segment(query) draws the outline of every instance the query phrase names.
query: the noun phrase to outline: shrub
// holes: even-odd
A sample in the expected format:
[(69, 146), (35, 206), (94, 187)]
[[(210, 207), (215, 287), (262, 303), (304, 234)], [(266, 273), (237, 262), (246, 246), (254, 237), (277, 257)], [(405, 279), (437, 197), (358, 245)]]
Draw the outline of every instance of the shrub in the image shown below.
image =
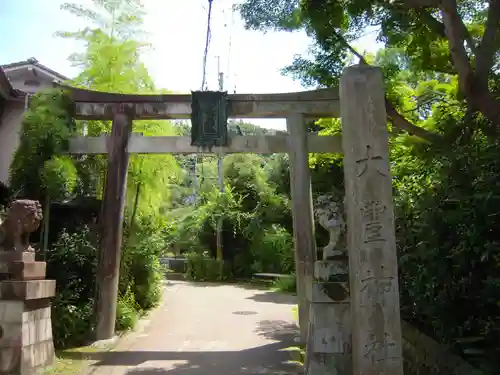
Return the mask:
[[(496, 188), (500, 185), (500, 154), (497, 141), (489, 139), (478, 130), (460, 139), (449, 142), (451, 149), (427, 157), (403, 155), (395, 169), (397, 228), (400, 272), (402, 315), (445, 342), (457, 337), (470, 336), (483, 336), (492, 346), (499, 340), (500, 325), (499, 320), (500, 270), (500, 232), (494, 229), (500, 225), (500, 196)], [(473, 125), (457, 123), (458, 131)]]
[(136, 227), (132, 229), (133, 233), (125, 233), (124, 239), (120, 276), (120, 292), (124, 295), (130, 291), (133, 295), (138, 307), (142, 310), (148, 310), (157, 305), (161, 298), (161, 295), (164, 269), (159, 261), (159, 257), (166, 245), (165, 241), (165, 237), (162, 231), (163, 225), (161, 222), (156, 222), (152, 217), (142, 216), (137, 219)]
[(254, 240), (251, 246), (250, 250), (254, 258), (253, 267), (253, 272), (265, 272), (291, 274), (294, 270), (294, 250), (293, 239), (290, 233), (284, 228), (279, 225), (274, 224), (269, 228), (264, 230), (260, 236), (255, 236)]
[(73, 301), (86, 301), (94, 299), (95, 287), (95, 279), (97, 264), (97, 259), (98, 251), (95, 245), (88, 227), (84, 226), (79, 232), (71, 233), (64, 231), (60, 234), (59, 239), (54, 246), (47, 251), (47, 278), (55, 279), (58, 287), (62, 290), (70, 292)]
[(296, 288), (296, 279), (295, 275), (290, 275), (292, 276), (286, 276), (278, 277), (273, 283), (273, 288), (278, 291), (288, 293), (296, 293), (297, 289)]
[(55, 245), (47, 250), (47, 278), (56, 279), (57, 293), (53, 302), (52, 315), (54, 340), (56, 347), (65, 347), (84, 344), (89, 337), (93, 330), (92, 315), (95, 286), (95, 280), (97, 261), (97, 250), (91, 239), (91, 235), (87, 227), (83, 227), (81, 231), (76, 233), (70, 233), (63, 231)]
[[(98, 250), (89, 228), (85, 226), (79, 231), (71, 234), (64, 230), (54, 246), (48, 249), (47, 256), (47, 277), (56, 279), (57, 287), (57, 294), (53, 304), (53, 328), (55, 345), (59, 348), (85, 344), (90, 339), (94, 329), (93, 315), (97, 261)], [(161, 284), (162, 280), (161, 267), (156, 254), (158, 249), (154, 247), (154, 237), (150, 237), (150, 242), (144, 239), (133, 246), (125, 247), (120, 280), (121, 288), (117, 306), (116, 329), (120, 331), (133, 329), (137, 322), (140, 312), (151, 308), (157, 304), (161, 296)]]
[(58, 288), (58, 291), (53, 301), (52, 308), (52, 325), (54, 342), (55, 348), (65, 348), (75, 346), (80, 346), (84, 345), (88, 342), (93, 331), (93, 300), (83, 301), (75, 301), (72, 297), (71, 292)]
[(139, 312), (140, 308), (136, 302), (133, 294), (130, 287), (124, 296), (119, 297), (117, 304), (117, 309), (115, 327), (116, 331), (126, 331), (134, 329), (138, 321), (139, 317), (138, 310)]
[(227, 279), (230, 273), (228, 266), (224, 261), (219, 261), (209, 257), (207, 252), (202, 254), (193, 252), (186, 254), (186, 262), (187, 269), (186, 276), (188, 280), (199, 281), (219, 281)]
[(130, 269), (131, 274), (134, 280), (133, 284), (131, 286), (136, 301), (139, 307), (143, 310), (148, 310), (158, 305), (161, 299), (162, 283), (164, 278), (163, 273), (163, 268), (160, 263), (157, 255), (153, 254), (147, 252), (145, 247), (137, 249), (136, 247), (134, 257), (135, 261)]

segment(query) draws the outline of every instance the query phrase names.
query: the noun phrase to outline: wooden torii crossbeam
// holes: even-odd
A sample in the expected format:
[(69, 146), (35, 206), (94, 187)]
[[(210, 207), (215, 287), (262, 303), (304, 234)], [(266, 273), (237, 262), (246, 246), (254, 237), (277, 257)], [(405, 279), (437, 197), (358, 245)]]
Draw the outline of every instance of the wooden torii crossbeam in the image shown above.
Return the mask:
[[(69, 90), (75, 104), (75, 119), (88, 120), (113, 120), (113, 115), (118, 105), (126, 105), (133, 106), (134, 120), (161, 119), (189, 119), (191, 115), (191, 95), (166, 94), (162, 95), (134, 95), (99, 92), (65, 86), (60, 86)], [(238, 118), (285, 118), (291, 113), (302, 113), (305, 117), (320, 118), (339, 117), (340, 113), (338, 89), (322, 89), (310, 91), (278, 94), (228, 94), (229, 110), (229, 117)]]
[[(140, 133), (132, 133), (126, 151), (131, 154), (152, 154), (165, 153), (192, 154), (202, 151), (197, 147), (191, 145), (191, 138), (183, 136), (144, 136)], [(251, 153), (260, 154), (287, 153), (291, 152), (290, 147), (290, 136), (282, 134), (275, 135), (253, 136), (230, 136), (228, 146), (217, 148), (216, 151), (226, 154), (235, 153)], [(69, 142), (69, 150), (71, 154), (106, 154), (108, 151), (108, 145), (110, 141), (110, 136), (104, 135), (97, 137), (83, 137), (85, 136), (72, 137)], [(341, 136), (320, 136), (313, 134), (307, 134), (307, 147), (311, 152), (320, 153), (342, 153)]]
[[(189, 119), (191, 115), (191, 95), (132, 95), (96, 92), (68, 87), (75, 104), (74, 119), (87, 120), (113, 120), (120, 107), (126, 107), (133, 120)], [(339, 101), (337, 88), (320, 90), (280, 94), (240, 94), (228, 95), (229, 116), (237, 118), (286, 118), (292, 113), (301, 114), (304, 118), (339, 117)], [(135, 132), (130, 138), (127, 153), (172, 153), (189, 154), (199, 152), (198, 148), (191, 145), (190, 137), (172, 136), (145, 136)], [(228, 146), (216, 149), (223, 153), (251, 153), (264, 154), (289, 152), (290, 141), (287, 134), (260, 136), (231, 136)], [(99, 137), (74, 137), (70, 139), (69, 150), (71, 154), (106, 154), (110, 136), (103, 135)], [(307, 134), (307, 147), (310, 152), (325, 153), (340, 153), (342, 149), (340, 136), (319, 136), (315, 134)]]

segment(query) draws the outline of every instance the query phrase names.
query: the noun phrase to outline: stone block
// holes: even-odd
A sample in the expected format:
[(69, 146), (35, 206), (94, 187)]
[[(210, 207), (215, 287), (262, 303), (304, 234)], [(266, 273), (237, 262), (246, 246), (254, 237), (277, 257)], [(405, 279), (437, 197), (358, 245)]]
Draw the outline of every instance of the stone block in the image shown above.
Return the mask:
[(4, 348), (0, 348), (0, 375), (12, 375), (19, 374), (20, 367), (20, 362), (22, 350), (21, 345), (17, 346), (13, 346)]
[(320, 261), (316, 261), (314, 264), (314, 276), (317, 281), (326, 282), (348, 282), (349, 275), (348, 262), (347, 260), (324, 260)]
[(51, 309), (49, 301), (45, 301), (45, 305), (41, 304), (37, 304), (39, 305), (34, 309), (30, 309), (28, 305), (27, 311), (23, 312), (23, 317), (22, 322), (32, 321), (46, 319), (51, 319)]
[[(52, 364), (55, 358), (52, 333), (50, 298), (55, 295), (55, 280), (7, 280), (0, 282), (0, 375), (35, 375)], [(16, 266), (17, 277), (34, 277), (45, 273), (45, 262), (23, 261), (17, 260), (10, 263), (11, 271)]]
[(341, 375), (352, 374), (351, 356), (321, 353), (312, 353), (311, 358), (308, 364), (308, 368), (306, 373), (310, 374), (319, 375)]
[(322, 304), (311, 304), (311, 316), (313, 331), (313, 343), (312, 352), (317, 353), (342, 354), (351, 354), (350, 316), (350, 308), (349, 304)]
[(0, 251), (0, 263), (11, 263), (17, 261), (31, 262), (35, 261), (35, 253), (33, 252), (22, 252), (22, 253), (11, 251)]
[(24, 339), (22, 329), (23, 323), (6, 323), (4, 324), (0, 324), (0, 332), (1, 336), (0, 339), (0, 348), (12, 347), (16, 342), (20, 347)]
[(7, 323), (22, 323), (23, 319), (23, 315), (25, 310), (23, 301), (6, 301), (0, 300), (0, 324)]
[(55, 280), (39, 280), (17, 281), (8, 280), (0, 282), (0, 300), (32, 300), (50, 298), (55, 296), (56, 287)]
[(53, 363), (54, 359), (54, 350), (52, 340), (46, 340), (29, 345), (22, 348), (23, 364), (26, 370), (33, 368), (38, 368), (48, 366)]
[(43, 280), (46, 275), (46, 262), (30, 261), (31, 262), (23, 261), (16, 261), (11, 263), (9, 269), (9, 273), (13, 276), (15, 280), (19, 280), (23, 281), (28, 280)]
[[(51, 324), (50, 320), (46, 319), (41, 319), (43, 320), (32, 321), (25, 323), (23, 327), (27, 333), (27, 341), (24, 341), (29, 344), (33, 343), (50, 340), (52, 339), (52, 333)], [(23, 333), (23, 341), (24, 339), (24, 331)]]
[(306, 295), (308, 300), (312, 303), (348, 303), (350, 295), (349, 290), (349, 286), (347, 282), (317, 282), (315, 281), (311, 283), (308, 283), (306, 287)]
[[(52, 328), (50, 316), (50, 306), (40, 304), (42, 307), (37, 308), (30, 305), (30, 301), (0, 301), (0, 307), (5, 306), (11, 307), (11, 310), (17, 309), (18, 315), (16, 321), (8, 323), (0, 319), (0, 375), (35, 375), (48, 366), (52, 364), (55, 358), (52, 334)], [(19, 305), (22, 305), (26, 311), (19, 312)], [(6, 305), (5, 302), (14, 302), (14, 304)]]
[(53, 341), (51, 337), (51, 339), (39, 343), (35, 345), (37, 345), (35, 357), (35, 363), (39, 366), (43, 366), (45, 367), (53, 363), (55, 359), (55, 355)]
[(14, 262), (35, 262), (35, 252), (23, 252), (21, 253), (13, 251), (0, 251), (0, 274), (11, 274), (12, 272), (11, 267)]

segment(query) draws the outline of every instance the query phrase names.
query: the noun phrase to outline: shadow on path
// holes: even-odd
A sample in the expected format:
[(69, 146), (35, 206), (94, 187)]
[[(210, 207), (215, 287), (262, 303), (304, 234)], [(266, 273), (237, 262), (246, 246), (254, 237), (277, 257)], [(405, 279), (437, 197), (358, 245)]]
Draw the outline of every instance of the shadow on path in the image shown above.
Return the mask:
[[(224, 281), (201, 281), (181, 280), (181, 282), (191, 287), (198, 288), (206, 288), (221, 287), (230, 286), (242, 289), (253, 290), (265, 290), (269, 291), (270, 283), (259, 281), (246, 280)], [(167, 283), (171, 284), (170, 281), (173, 281), (167, 279)]]
[[(252, 374), (297, 374), (298, 368), (294, 363), (286, 363), (290, 358), (288, 353), (280, 350), (290, 346), (282, 343), (275, 343), (259, 347), (240, 351), (233, 351), (205, 352), (201, 351), (177, 352), (137, 351), (99, 353), (99, 361), (93, 366), (125, 366), (129, 367), (142, 366), (138, 368), (134, 368), (127, 370), (126, 375), (140, 374), (144, 375), (151, 374), (186, 375), (229, 375)], [(167, 364), (162, 368), (160, 361), (175, 361), (180, 363)], [(155, 362), (149, 369), (147, 362)]]
[[(246, 298), (256, 301), (254, 302), (285, 304), (297, 304), (297, 297), (295, 294), (287, 293), (271, 290), (269, 290), (269, 285), (261, 282), (249, 282), (245, 283), (239, 282), (205, 282), (183, 281), (183, 283), (190, 287), (197, 288), (211, 288), (231, 286), (234, 287), (247, 290), (256, 291), (256, 293), (250, 297)], [(166, 285), (173, 285), (176, 284), (167, 280)]]
[(262, 293), (257, 293), (250, 297), (247, 298), (256, 301), (254, 302), (269, 303), (284, 304), (288, 304), (292, 305), (297, 303), (297, 299), (296, 295), (288, 294), (283, 293), (274, 291), (266, 291)]
[[(85, 353), (86, 358), (95, 361), (92, 367), (112, 366), (133, 367), (123, 372), (127, 375), (236, 375), (246, 374), (293, 375), (300, 374), (301, 370), (296, 363), (290, 362), (290, 354), (282, 349), (296, 345), (293, 340), (297, 333), (297, 326), (281, 320), (264, 320), (259, 322), (255, 330), (256, 334), (277, 342), (238, 351), (144, 351), (140, 350), (120, 351)], [(66, 358), (76, 358), (79, 353), (68, 352), (64, 354)], [(162, 361), (171, 361), (163, 364)]]

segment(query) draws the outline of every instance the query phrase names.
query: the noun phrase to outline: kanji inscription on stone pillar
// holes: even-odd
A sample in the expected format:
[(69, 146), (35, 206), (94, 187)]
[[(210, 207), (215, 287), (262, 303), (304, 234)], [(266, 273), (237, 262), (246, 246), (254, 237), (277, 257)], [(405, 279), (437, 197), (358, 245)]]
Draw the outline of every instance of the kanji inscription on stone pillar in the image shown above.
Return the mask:
[(349, 265), (351, 301), (353, 375), (401, 375), (403, 371), (402, 348), (396, 249), (391, 178), (388, 159), (388, 143), (387, 122), (381, 70), (364, 64), (345, 68), (340, 84), (340, 92), (347, 216)]

